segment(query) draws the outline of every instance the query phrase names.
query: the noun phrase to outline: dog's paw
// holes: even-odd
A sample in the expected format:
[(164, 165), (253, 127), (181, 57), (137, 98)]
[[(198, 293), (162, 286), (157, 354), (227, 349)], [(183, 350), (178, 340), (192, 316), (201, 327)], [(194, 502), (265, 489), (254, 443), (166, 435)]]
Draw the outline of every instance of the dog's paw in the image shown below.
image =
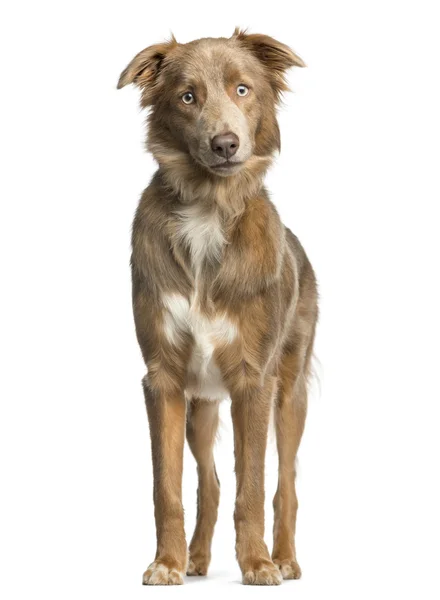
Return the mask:
[(243, 584), (248, 585), (281, 585), (283, 578), (281, 572), (273, 563), (267, 560), (256, 561), (256, 565), (243, 573)]
[(209, 561), (205, 558), (198, 558), (194, 557), (194, 558), (190, 556), (190, 558), (187, 570), (187, 575), (192, 576), (203, 576), (207, 575)]
[(183, 577), (184, 573), (176, 568), (167, 566), (167, 565), (159, 561), (155, 561), (148, 567), (143, 576), (143, 585), (182, 585), (184, 582)]
[(285, 579), (300, 579), (301, 575), (301, 570), (299, 565), (296, 560), (290, 559), (282, 560), (274, 559), (274, 563), (279, 569), (284, 580)]

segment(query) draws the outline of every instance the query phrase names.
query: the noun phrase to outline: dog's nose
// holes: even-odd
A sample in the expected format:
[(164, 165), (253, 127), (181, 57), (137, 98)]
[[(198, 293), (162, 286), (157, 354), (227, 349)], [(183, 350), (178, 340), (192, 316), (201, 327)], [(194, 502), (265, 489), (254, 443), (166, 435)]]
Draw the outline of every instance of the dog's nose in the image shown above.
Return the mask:
[(229, 159), (231, 157), (237, 152), (239, 145), (239, 138), (233, 133), (229, 132), (229, 133), (218, 135), (211, 139), (211, 147), (213, 152), (219, 156)]

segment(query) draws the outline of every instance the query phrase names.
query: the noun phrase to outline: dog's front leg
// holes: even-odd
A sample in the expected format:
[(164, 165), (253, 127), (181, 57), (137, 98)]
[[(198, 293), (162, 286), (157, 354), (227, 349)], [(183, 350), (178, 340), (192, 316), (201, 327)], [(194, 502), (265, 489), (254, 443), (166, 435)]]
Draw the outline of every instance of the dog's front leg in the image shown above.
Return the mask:
[(144, 383), (145, 396), (150, 428), (154, 481), (154, 497), (157, 540), (157, 550), (155, 559), (144, 574), (143, 583), (151, 585), (175, 585), (183, 584), (183, 577), (187, 567), (187, 548), (185, 539), (182, 497), (182, 482), (183, 452), (185, 435), (186, 405), (183, 393), (175, 392), (162, 393), (149, 387), (147, 379)]
[(237, 485), (236, 503), (234, 516), (236, 532), (236, 549), (237, 557), (243, 576), (243, 583), (259, 585), (279, 585), (282, 581), (281, 573), (271, 560), (264, 538), (264, 465), (270, 409), (274, 386), (273, 378), (268, 377), (262, 387), (249, 389), (231, 394), (232, 403), (231, 408), (234, 431), (235, 462)]

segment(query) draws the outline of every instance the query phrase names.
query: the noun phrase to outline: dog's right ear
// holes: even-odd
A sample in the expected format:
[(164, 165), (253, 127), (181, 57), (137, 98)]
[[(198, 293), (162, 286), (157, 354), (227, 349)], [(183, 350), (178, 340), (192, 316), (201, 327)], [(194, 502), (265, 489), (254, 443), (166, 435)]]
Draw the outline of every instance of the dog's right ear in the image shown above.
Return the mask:
[(249, 34), (244, 30), (236, 28), (232, 37), (256, 56), (265, 67), (278, 98), (279, 98), (281, 93), (289, 90), (286, 80), (286, 73), (289, 68), (294, 67), (305, 67), (306, 65), (298, 55), (293, 52), (291, 48), (269, 36), (260, 34)]
[(129, 84), (134, 84), (142, 89), (142, 104), (145, 106), (151, 104), (157, 91), (159, 75), (166, 59), (172, 49), (179, 45), (173, 36), (170, 41), (148, 47), (137, 54), (128, 65), (121, 74), (118, 83), (117, 90)]

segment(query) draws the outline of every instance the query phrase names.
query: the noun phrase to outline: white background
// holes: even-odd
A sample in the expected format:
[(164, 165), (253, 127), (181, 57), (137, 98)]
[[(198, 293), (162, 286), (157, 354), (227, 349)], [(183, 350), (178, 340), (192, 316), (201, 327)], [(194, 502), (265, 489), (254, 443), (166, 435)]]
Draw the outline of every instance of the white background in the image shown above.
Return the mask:
[[(435, 1), (350, 0), (179, 2), (126, 1), (50, 2), (4, 2), (1, 17), (1, 221), (1, 512), (1, 588), (3, 598), (125, 599), (226, 594), (256, 597), (363, 599), (439, 598), (439, 455), (439, 240), (438, 235), (440, 114), (438, 13)], [(298, 490), (300, 503), (297, 542), (303, 580), (268, 589), (239, 586), (240, 574), (234, 556), (233, 506), (234, 484), (231, 428), (228, 403), (222, 406), (223, 426), (216, 453), (222, 496), (210, 575), (204, 579), (189, 579), (183, 588), (142, 588), (141, 577), (155, 550), (149, 436), (140, 382), (144, 372), (132, 321), (128, 262), (131, 220), (140, 194), (154, 171), (154, 161), (143, 152), (143, 115), (138, 111), (136, 89), (115, 90), (119, 74), (137, 51), (168, 36), (171, 29), (181, 43), (202, 36), (229, 36), (236, 24), (271, 35), (292, 46), (309, 67), (290, 74), (294, 94), (287, 95), (280, 116), (283, 150), (267, 182), (284, 221), (301, 237), (320, 281), (321, 315), (316, 348), (321, 390), (315, 385), (299, 460)], [(195, 522), (196, 466), (188, 452), (185, 457), (184, 500), (188, 538)], [(267, 540), (271, 538), (271, 501), (276, 485), (276, 452), (271, 441), (267, 461)]]

